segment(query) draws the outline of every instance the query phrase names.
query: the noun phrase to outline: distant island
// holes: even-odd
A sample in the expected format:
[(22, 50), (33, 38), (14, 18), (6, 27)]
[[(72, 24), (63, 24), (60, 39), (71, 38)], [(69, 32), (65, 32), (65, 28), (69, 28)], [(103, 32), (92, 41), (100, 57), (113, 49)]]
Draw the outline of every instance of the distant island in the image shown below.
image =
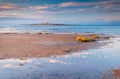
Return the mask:
[(65, 24), (53, 23), (49, 23), (45, 22), (47, 23), (43, 23), (33, 24), (29, 24), (27, 25), (34, 26), (110, 26), (110, 25), (114, 26), (118, 26), (120, 24)]
[(42, 26), (40, 25), (49, 26), (71, 26), (71, 24), (59, 24), (47, 23), (42, 23), (40, 24), (30, 24), (28, 25), (35, 26)]

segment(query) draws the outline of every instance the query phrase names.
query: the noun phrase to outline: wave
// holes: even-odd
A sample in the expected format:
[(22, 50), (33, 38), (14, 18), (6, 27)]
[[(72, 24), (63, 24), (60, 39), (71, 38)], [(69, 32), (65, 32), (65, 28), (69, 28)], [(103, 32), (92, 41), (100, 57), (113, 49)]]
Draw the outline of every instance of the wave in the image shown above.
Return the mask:
[(2, 28), (2, 26), (0, 29), (0, 33), (22, 33), (22, 31), (14, 28), (8, 28), (10, 27)]

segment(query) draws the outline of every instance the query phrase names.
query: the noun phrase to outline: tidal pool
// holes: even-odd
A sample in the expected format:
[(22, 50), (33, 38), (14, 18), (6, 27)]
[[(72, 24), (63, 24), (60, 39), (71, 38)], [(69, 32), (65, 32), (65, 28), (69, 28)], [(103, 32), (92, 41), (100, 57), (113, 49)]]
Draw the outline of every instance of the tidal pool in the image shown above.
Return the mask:
[[(103, 75), (113, 69), (120, 68), (120, 35), (115, 35), (114, 38), (109, 39), (111, 40), (102, 41), (98, 41), (102, 43), (104, 42), (109, 44), (96, 49), (91, 49), (83, 51), (81, 51), (66, 55), (56, 56), (44, 58), (33, 58), (15, 59), (0, 59), (0, 79), (105, 79), (107, 78)], [(109, 75), (107, 75), (108, 78), (106, 79), (111, 79)]]

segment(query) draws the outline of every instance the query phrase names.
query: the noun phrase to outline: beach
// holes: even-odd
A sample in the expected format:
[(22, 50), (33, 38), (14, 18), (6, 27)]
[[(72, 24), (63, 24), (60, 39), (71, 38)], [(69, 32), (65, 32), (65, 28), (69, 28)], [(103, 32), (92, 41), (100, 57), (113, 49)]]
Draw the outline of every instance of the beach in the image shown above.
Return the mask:
[[(0, 32), (0, 68), (1, 72), (0, 78), (3, 79), (55, 79), (60, 79), (58, 78), (65, 79), (101, 79), (118, 78), (119, 74), (120, 64), (118, 60), (120, 60), (120, 48), (119, 50), (120, 44), (120, 35), (115, 32), (117, 32), (119, 28), (117, 27), (113, 31), (109, 30), (114, 28), (111, 27), (113, 26), (108, 26), (111, 29), (108, 30), (106, 29), (101, 26), (98, 28), (102, 29), (94, 33), (93, 31), (95, 30), (97, 26), (94, 26), (94, 28), (90, 26), (88, 30), (85, 28), (89, 26), (74, 26), (68, 27), (70, 26), (64, 27), (48, 27), (44, 27), (44, 29), (49, 29), (49, 32), (44, 31), (44, 32), (40, 31), (42, 27), (35, 26), (33, 27), (28, 27), (32, 29), (34, 30), (31, 30), (29, 28), (28, 31), (22, 31), (22, 29), (26, 29), (28, 29), (23, 26), (19, 27), (4, 27), (4, 31), (2, 28)], [(86, 30), (91, 33), (83, 32), (77, 32), (76, 29), (81, 30), (80, 28), (82, 28), (86, 29)], [(66, 29), (67, 32), (62, 33), (62, 28)], [(74, 32), (69, 33), (67, 33), (71, 30)], [(72, 29), (72, 27), (77, 28), (73, 30)], [(58, 31), (58, 33), (57, 34), (54, 30)], [(50, 30), (51, 28), (53, 31), (52, 33)], [(11, 29), (15, 30), (11, 32)], [(59, 31), (56, 29), (57, 28), (61, 31)], [(36, 29), (39, 28), (39, 31)], [(68, 32), (67, 30), (68, 28), (69, 30)]]
[[(14, 34), (14, 33), (12, 34), (0, 34), (0, 58), (12, 58), (29, 57), (45, 57), (57, 55), (60, 55), (72, 53), (76, 51), (86, 50), (92, 48), (94, 48), (99, 46), (101, 45), (97, 42), (85, 42), (87, 43), (78, 42), (76, 41), (76, 37), (80, 35), (81, 34), (54, 34), (50, 33), (46, 34), (16, 34), (18, 33)], [(86, 36), (88, 35), (84, 35), (82, 36)]]
[(115, 78), (115, 79), (119, 78), (119, 74), (120, 64), (118, 60), (120, 60), (120, 48), (119, 50), (120, 44), (120, 33), (119, 31), (120, 27), (118, 26), (48, 26), (32, 26), (18, 25), (14, 26), (13, 25), (9, 26), (0, 26), (0, 71), (0, 79), (53, 79), (108, 79)]

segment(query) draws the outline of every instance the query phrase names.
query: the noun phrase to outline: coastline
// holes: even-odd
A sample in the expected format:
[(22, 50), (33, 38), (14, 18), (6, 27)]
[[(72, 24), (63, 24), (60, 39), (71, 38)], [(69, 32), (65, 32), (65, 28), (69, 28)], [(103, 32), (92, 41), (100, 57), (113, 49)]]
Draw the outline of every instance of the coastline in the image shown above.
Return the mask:
[(28, 57), (26, 58), (33, 57), (31, 58), (38, 57), (47, 57), (57, 55), (62, 55), (72, 53), (78, 51), (86, 50), (88, 49), (97, 48), (103, 44), (98, 43), (97, 41), (95, 42), (88, 42), (84, 43), (80, 42), (76, 42), (76, 37), (80, 35), (87, 36), (86, 34), (51, 34), (53, 33), (44, 34), (40, 33), (36, 34), (19, 34), (15, 33), (11, 34), (13, 33), (8, 34), (10, 33), (4, 34), (6, 33), (0, 33), (0, 56), (1, 60), (3, 58), (21, 58)]

